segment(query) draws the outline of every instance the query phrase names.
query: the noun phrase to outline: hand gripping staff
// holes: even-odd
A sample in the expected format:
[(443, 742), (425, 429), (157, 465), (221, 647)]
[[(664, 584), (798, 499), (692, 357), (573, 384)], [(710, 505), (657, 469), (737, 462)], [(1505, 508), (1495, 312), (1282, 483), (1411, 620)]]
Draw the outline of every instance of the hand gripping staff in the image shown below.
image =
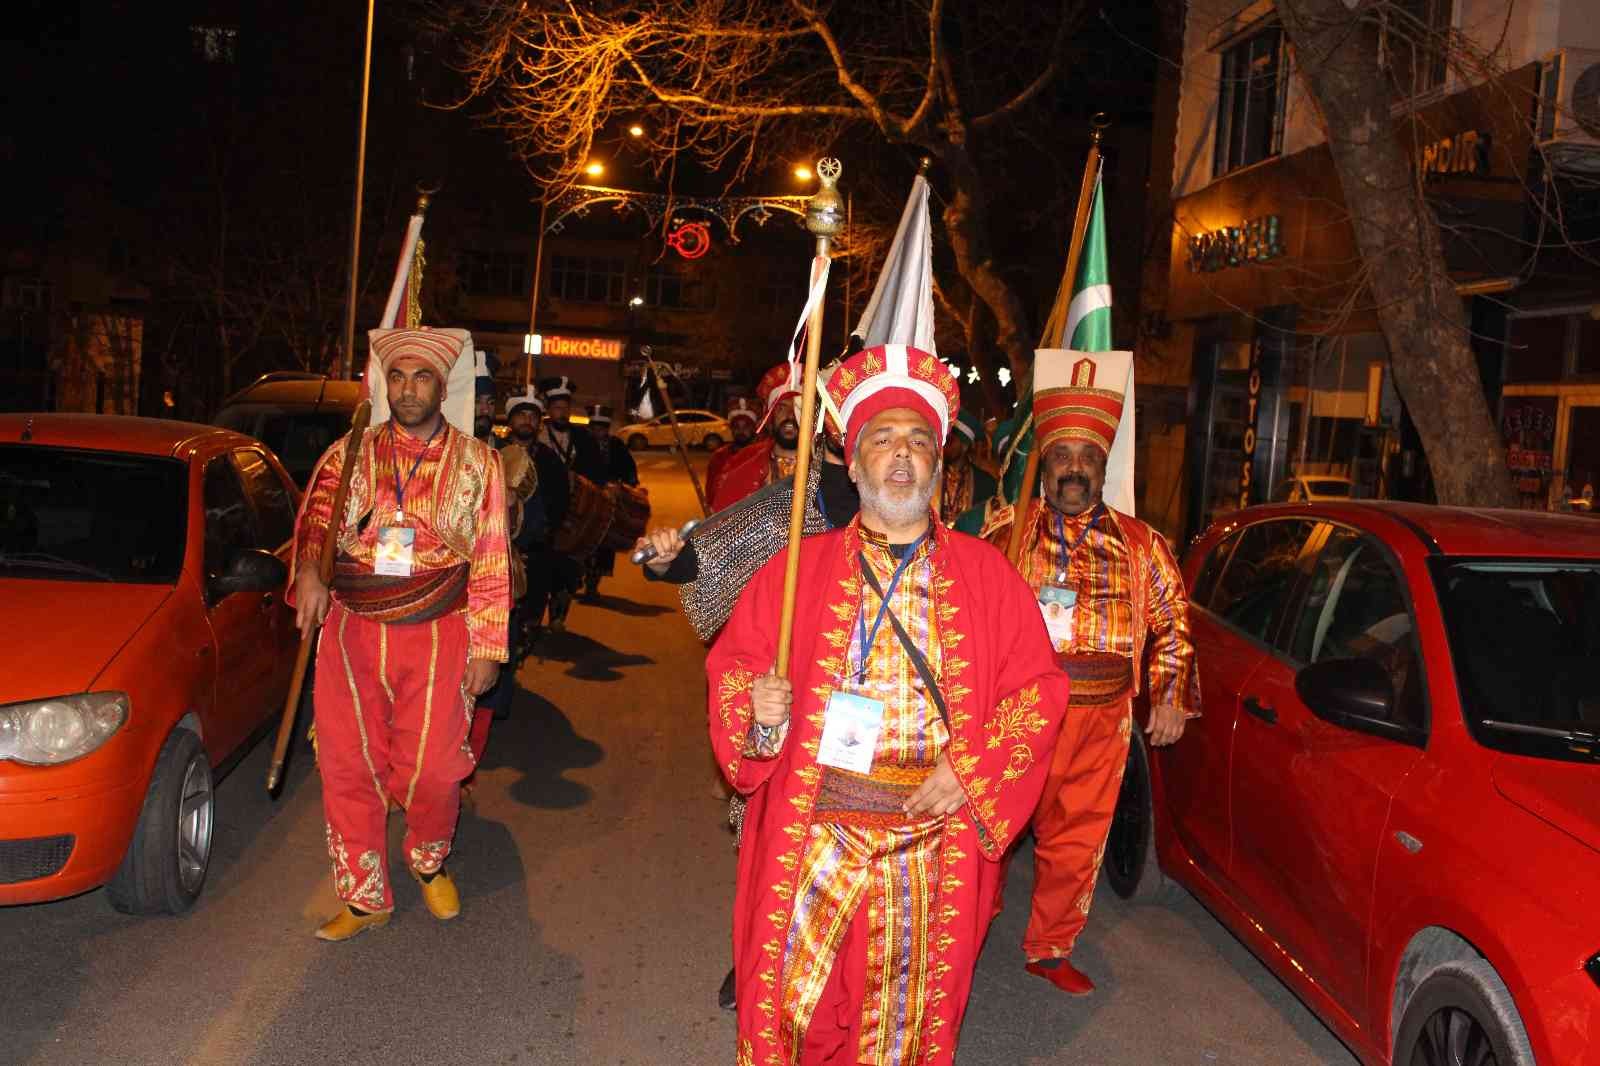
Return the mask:
[[(357, 407), (352, 420), (352, 426), (345, 449), (344, 460), (318, 562), (319, 575), (325, 587), (332, 583), (338, 537), (344, 525), (344, 515), (352, 477), (359, 458), (359, 449), (371, 419), (371, 402), (364, 399)], [(268, 794), (275, 793), (280, 783), (288, 745), (293, 732), (298, 707), (316, 631), (314, 626), (301, 635), (290, 685), (279, 723), (271, 762), (266, 781)]]

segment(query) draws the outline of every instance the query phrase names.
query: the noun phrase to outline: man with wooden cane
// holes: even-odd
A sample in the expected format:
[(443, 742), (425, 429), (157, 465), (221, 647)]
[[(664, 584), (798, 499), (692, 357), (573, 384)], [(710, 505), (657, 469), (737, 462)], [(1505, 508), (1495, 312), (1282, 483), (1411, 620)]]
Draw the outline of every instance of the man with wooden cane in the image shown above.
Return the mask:
[[(391, 799), (406, 810), (405, 861), (432, 915), (450, 919), (460, 912), (459, 894), (445, 867), (459, 811), (460, 783), (474, 768), (467, 740), (475, 699), (492, 686), (506, 657), (510, 596), (505, 502), (501, 471), (490, 446), (473, 438), (473, 365), (468, 334), (463, 330), (417, 328), (372, 331), (373, 426), (362, 440), (343, 515), (330, 513), (346, 454), (343, 438), (330, 447), (313, 472), (297, 523), (292, 594), (301, 630), (321, 624), (314, 699), (328, 848), (335, 890), (344, 907), (315, 932), (319, 939), (341, 941), (388, 921), (393, 908), (387, 857), (386, 813)], [(332, 588), (324, 585), (317, 571), (325, 530), (334, 520), (340, 523)]]
[[(1032, 596), (1000, 551), (942, 526), (933, 510), (942, 445), (960, 400), (947, 367), (929, 352), (893, 344), (871, 347), (847, 359), (830, 380), (829, 391), (843, 417), (850, 476), (860, 489), (860, 514), (845, 528), (797, 541), (757, 573), (711, 650), (708, 662), (710, 738), (729, 783), (749, 798), (735, 906), (735, 964), (738, 988), (738, 1063), (951, 1062), (1000, 873), (1000, 859), (1035, 807), (1068, 694)], [(792, 633), (792, 665), (785, 662), (785, 632)]]

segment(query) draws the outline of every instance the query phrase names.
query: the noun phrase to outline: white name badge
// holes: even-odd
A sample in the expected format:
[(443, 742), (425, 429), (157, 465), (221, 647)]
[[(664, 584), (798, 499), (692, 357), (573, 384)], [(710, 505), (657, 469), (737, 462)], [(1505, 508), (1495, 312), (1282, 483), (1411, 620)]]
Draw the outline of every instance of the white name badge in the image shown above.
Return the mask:
[(1073, 635), (1073, 621), (1077, 597), (1076, 590), (1046, 584), (1038, 593), (1039, 606), (1053, 647), (1059, 652), (1069, 651)]
[(412, 575), (415, 528), (402, 526), (382, 526), (379, 530), (374, 562), (374, 572), (379, 575), (407, 577)]
[(817, 760), (823, 765), (865, 774), (871, 771), (878, 736), (882, 728), (885, 708), (884, 702), (853, 694), (835, 691), (830, 697), (825, 713), (825, 720)]

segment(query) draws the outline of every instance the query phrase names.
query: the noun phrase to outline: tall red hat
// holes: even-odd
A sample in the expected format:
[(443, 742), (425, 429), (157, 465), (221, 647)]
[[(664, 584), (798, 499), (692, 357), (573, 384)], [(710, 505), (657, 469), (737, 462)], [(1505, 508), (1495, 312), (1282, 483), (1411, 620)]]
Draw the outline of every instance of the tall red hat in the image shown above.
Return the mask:
[(764, 374), (756, 388), (756, 395), (768, 418), (776, 407), (786, 399), (797, 398), (801, 393), (798, 366), (785, 361), (772, 367)]
[(893, 408), (908, 408), (921, 413), (941, 444), (948, 434), (950, 423), (960, 410), (959, 389), (949, 367), (931, 353), (907, 345), (887, 344), (867, 348), (846, 358), (828, 381), (827, 390), (845, 422), (845, 455), (853, 456), (858, 435), (874, 415)]

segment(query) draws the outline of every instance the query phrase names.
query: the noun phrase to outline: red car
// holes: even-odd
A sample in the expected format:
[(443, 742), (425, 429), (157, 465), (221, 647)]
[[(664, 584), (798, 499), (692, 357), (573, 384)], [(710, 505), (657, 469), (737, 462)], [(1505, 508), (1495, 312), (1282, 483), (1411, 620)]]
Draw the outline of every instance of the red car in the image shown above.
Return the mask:
[(177, 422), (95, 415), (0, 414), (0, 614), (8, 623), (0, 674), (0, 905), (54, 900), (106, 884), (109, 903), (126, 912), (180, 912), (195, 902), (206, 879), (215, 820), (213, 781), (274, 719), (285, 699), (298, 638), (282, 593), (298, 493), (277, 461), (262, 445), (234, 432)]
[(1155, 754), (1135, 744), (1105, 857), (1106, 882), (1122, 896), (1154, 897), (1173, 880), (1193, 893), (1278, 974), (1368, 1065), (1567, 1066), (1600, 1062), (1600, 526), (1588, 518), (1389, 503), (1312, 503), (1247, 509), (1216, 525), (1197, 541), (1184, 560), (1205, 708), (1180, 742)]

